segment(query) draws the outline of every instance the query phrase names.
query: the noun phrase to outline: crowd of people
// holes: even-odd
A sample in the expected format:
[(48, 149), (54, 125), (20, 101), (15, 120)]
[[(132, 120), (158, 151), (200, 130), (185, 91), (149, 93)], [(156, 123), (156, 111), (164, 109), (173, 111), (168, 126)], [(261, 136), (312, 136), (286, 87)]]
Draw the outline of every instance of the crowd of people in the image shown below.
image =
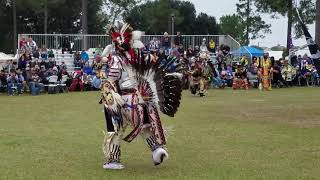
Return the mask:
[[(80, 62), (74, 69), (74, 73), (70, 74), (67, 66), (63, 60), (57, 65), (53, 51), (45, 48), (46, 47), (38, 48), (36, 42), (30, 38), (21, 38), (19, 53), (21, 55), (17, 61), (10, 60), (3, 64), (0, 74), (0, 92), (7, 92), (9, 96), (16, 95), (20, 95), (24, 93), (29, 93), (33, 95), (38, 95), (42, 92), (56, 93), (57, 92), (64, 92), (64, 88), (59, 88), (58, 84), (66, 87), (70, 91), (99, 90), (101, 82), (99, 74), (96, 74), (89, 65), (89, 57), (87, 51), (81, 51), (80, 58), (78, 61), (78, 52), (74, 55), (75, 59), (75, 63)], [(55, 86), (53, 90), (49, 87)], [(80, 83), (78, 83), (80, 78)]]
[(202, 56), (200, 51), (200, 56), (196, 56), (195, 62), (190, 59), (188, 63), (189, 65), (189, 83), (191, 87), (191, 91), (194, 95), (198, 89), (200, 96), (203, 96), (209, 87), (217, 88), (232, 87), (234, 90), (241, 89), (257, 88), (261, 90), (270, 90), (274, 87), (279, 88), (297, 86), (320, 86), (320, 77), (312, 59), (306, 55), (302, 56), (292, 56), (291, 58), (279, 59), (277, 60), (273, 57), (269, 57), (269, 53), (265, 53), (262, 57), (253, 57), (251, 58), (244, 56), (238, 61), (228, 62), (226, 57), (230, 56), (230, 52), (223, 47), (219, 47), (219, 51), (217, 54), (210, 57)]
[[(177, 60), (176, 64), (183, 67), (183, 85), (185, 89), (190, 89), (193, 95), (199, 92), (200, 96), (204, 96), (208, 88), (218, 88), (231, 87), (234, 89), (242, 89), (256, 88), (269, 90), (273, 87), (310, 86), (319, 86), (320, 78), (311, 58), (307, 56), (294, 56), (290, 59), (282, 59), (276, 60), (267, 54), (262, 57), (250, 57), (243, 56), (238, 62), (233, 58), (232, 53), (227, 45), (218, 45), (214, 39), (203, 39), (202, 43), (193, 47), (191, 45), (185, 49), (185, 42), (179, 31), (173, 39), (166, 33), (160, 38), (155, 37), (145, 44), (145, 48), (143, 52), (153, 56), (152, 61), (165, 60), (169, 56), (174, 56)], [(55, 60), (55, 55), (52, 50), (42, 46), (40, 49), (32, 38), (22, 38), (19, 44), (21, 57), (16, 61), (8, 61), (3, 67), (0, 73), (0, 91), (6, 92), (10, 95), (26, 93), (30, 93), (33, 95), (38, 95), (42, 92), (49, 91), (48, 86), (52, 83), (49, 79), (53, 76), (57, 76), (55, 84), (64, 83), (69, 91), (84, 91), (99, 90), (103, 80), (109, 70), (109, 63), (107, 58), (102, 58), (103, 50), (100, 45), (94, 50), (92, 61), (90, 60), (90, 56), (86, 50), (73, 52), (68, 48), (62, 52), (73, 53), (74, 62), (73, 73), (69, 74), (70, 70), (62, 60), (58, 65)]]

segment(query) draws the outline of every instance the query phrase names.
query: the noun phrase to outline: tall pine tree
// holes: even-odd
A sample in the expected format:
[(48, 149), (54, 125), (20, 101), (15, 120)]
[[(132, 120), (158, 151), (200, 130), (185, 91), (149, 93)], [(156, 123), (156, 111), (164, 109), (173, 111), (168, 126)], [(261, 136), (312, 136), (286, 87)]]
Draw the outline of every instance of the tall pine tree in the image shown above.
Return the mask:
[(244, 44), (249, 46), (251, 40), (259, 38), (263, 38), (266, 36), (263, 34), (271, 33), (270, 29), (271, 25), (262, 20), (261, 16), (257, 14), (254, 8), (255, 8), (253, 0), (239, 0), (239, 3), (237, 3), (237, 12), (239, 16), (243, 19), (245, 30), (245, 40)]

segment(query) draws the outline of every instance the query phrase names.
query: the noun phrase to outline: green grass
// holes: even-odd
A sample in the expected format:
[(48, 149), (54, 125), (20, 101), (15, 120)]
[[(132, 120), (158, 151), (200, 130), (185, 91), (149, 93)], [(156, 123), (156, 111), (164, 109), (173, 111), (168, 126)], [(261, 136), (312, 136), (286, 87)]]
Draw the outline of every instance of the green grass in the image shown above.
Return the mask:
[(141, 139), (130, 144), (124, 143), (122, 150), (122, 162), (126, 165), (126, 169), (121, 171), (107, 171), (102, 169), (102, 157), (101, 146), (103, 139), (104, 119), (101, 106), (98, 104), (99, 92), (81, 93), (73, 93), (54, 95), (44, 95), (35, 97), (27, 96), (14, 97), (0, 96), (0, 180), (6, 180), (21, 179), (25, 180), (34, 179), (46, 180), (51, 179), (63, 180), (68, 179), (118, 179), (245, 179), (264, 179), (268, 180), (281, 179), (320, 179), (320, 88), (293, 88), (291, 89), (276, 89), (271, 92), (219, 90), (211, 90), (206, 98), (193, 97), (185, 91), (179, 113), (173, 119), (163, 116), (163, 122), (170, 130), (167, 147), (171, 158), (158, 168), (153, 166), (150, 153)]

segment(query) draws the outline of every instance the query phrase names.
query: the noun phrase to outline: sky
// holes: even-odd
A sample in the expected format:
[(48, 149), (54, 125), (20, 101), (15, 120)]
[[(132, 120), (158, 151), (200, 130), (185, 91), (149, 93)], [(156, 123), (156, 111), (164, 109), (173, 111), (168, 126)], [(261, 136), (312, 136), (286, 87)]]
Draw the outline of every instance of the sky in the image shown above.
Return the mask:
[[(262, 47), (270, 47), (275, 46), (279, 44), (285, 46), (286, 44), (287, 24), (287, 20), (285, 17), (279, 16), (279, 19), (272, 19), (269, 15), (265, 14), (267, 15), (262, 15), (263, 20), (267, 23), (271, 24), (272, 34), (267, 34), (265, 38), (263, 39), (252, 40), (250, 45), (258, 45)], [(197, 13), (203, 12), (216, 17), (218, 21), (221, 16), (236, 13), (236, 4), (239, 0), (187, 0), (194, 4), (196, 9)], [(305, 39), (301, 39), (295, 40), (294, 38), (293, 43), (296, 46), (301, 46), (306, 44)], [(310, 33), (313, 35), (315, 34), (315, 25), (310, 25), (309, 28)]]

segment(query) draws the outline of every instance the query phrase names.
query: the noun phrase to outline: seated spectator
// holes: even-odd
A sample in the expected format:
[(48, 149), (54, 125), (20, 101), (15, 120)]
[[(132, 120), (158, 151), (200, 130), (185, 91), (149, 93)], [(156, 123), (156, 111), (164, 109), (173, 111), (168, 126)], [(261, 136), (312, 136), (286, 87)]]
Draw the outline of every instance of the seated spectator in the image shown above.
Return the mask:
[(58, 76), (58, 74), (59, 70), (57, 66), (54, 66), (52, 69), (52, 75), (57, 76)]
[(89, 75), (84, 74), (83, 79), (84, 79), (83, 82), (84, 87), (84, 91), (91, 91), (92, 89), (92, 77), (93, 76)]
[(79, 51), (77, 51), (74, 55), (74, 65), (76, 68), (81, 67), (82, 67), (82, 63), (81, 56)]
[(178, 47), (174, 45), (173, 45), (169, 52), (171, 52), (168, 54), (172, 57), (177, 57), (175, 58), (180, 59), (180, 54), (178, 50)]
[(228, 87), (232, 87), (233, 79), (233, 69), (231, 64), (230, 63), (227, 67), (225, 77), (226, 82), (228, 86)]
[(37, 73), (35, 69), (32, 69), (31, 72), (31, 78), (29, 84), (29, 88), (31, 92), (32, 96), (39, 95), (43, 88), (44, 87), (42, 83), (41, 82), (40, 84), (41, 80)]
[(27, 60), (28, 58), (26, 54), (24, 54), (19, 58), (18, 63), (18, 68), (21, 69), (25, 69), (27, 64)]
[(83, 74), (81, 70), (76, 70), (73, 75), (72, 83), (71, 84), (69, 88), (69, 91), (82, 91), (84, 90), (84, 86), (82, 78)]
[(272, 86), (281, 88), (282, 87), (286, 84), (282, 76), (281, 72), (281, 68), (278, 62), (274, 62), (273, 67), (273, 69), (272, 74), (273, 72)]
[(81, 60), (85, 63), (89, 61), (89, 57), (88, 53), (84, 50), (82, 50), (81, 55)]
[(19, 83), (21, 83), (22, 84), (21, 89), (21, 93), (25, 91), (23, 90), (26, 90), (28, 85), (27, 82), (28, 81), (24, 78), (23, 73), (21, 69), (17, 69), (16, 72), (17, 75), (19, 79)]
[(94, 53), (94, 62), (99, 63), (101, 62), (101, 57), (102, 59), (100, 51), (99, 53)]
[(54, 58), (54, 54), (52, 49), (49, 49), (48, 54), (48, 58)]
[(248, 68), (249, 62), (246, 56), (245, 55), (243, 56), (242, 57), (240, 60), (241, 65), (246, 68)]
[(41, 60), (40, 65), (40, 67), (44, 66), (46, 70), (47, 69), (49, 68), (49, 64), (43, 60)]
[(181, 43), (178, 47), (178, 51), (182, 57), (184, 54), (184, 48), (182, 44)]
[(62, 70), (62, 69), (67, 70), (67, 66), (63, 60), (59, 66), (59, 69)]
[(22, 84), (22, 79), (19, 79), (19, 76), (17, 75), (15, 70), (11, 70), (10, 73), (7, 78), (7, 85), (8, 95), (11, 96), (13, 95), (13, 90), (17, 90), (18, 94), (21, 94)]
[(46, 79), (50, 76), (49, 75), (45, 67), (45, 66), (42, 65), (40, 68), (40, 73), (39, 71), (38, 75), (40, 79), (40, 82), (43, 84), (48, 84), (48, 80)]
[(1, 70), (0, 73), (0, 92), (4, 92), (5, 90), (6, 85), (7, 87), (7, 76), (4, 70)]
[(101, 89), (101, 84), (102, 82), (99, 74), (98, 74), (94, 76), (92, 80), (92, 90), (97, 91)]
[(32, 73), (31, 72), (30, 65), (26, 67), (28, 68), (24, 69), (26, 70), (22, 72), (22, 74), (25, 80), (28, 82), (31, 80)]
[(190, 44), (187, 50), (187, 55), (186, 53), (188, 59), (189, 58), (196, 56), (195, 55), (194, 50), (193, 49), (191, 45)]
[(39, 59), (40, 58), (40, 54), (38, 49), (37, 49), (33, 52), (33, 56), (35, 59)]
[(53, 59), (49, 59), (48, 66), (48, 68), (52, 68), (56, 66), (56, 61)]
[(43, 46), (40, 51), (41, 59), (43, 60), (47, 60), (48, 58), (48, 52), (46, 47), (44, 46)]
[(248, 76), (248, 80), (253, 87), (258, 87), (259, 81), (258, 77), (258, 73), (259, 69), (257, 63), (252, 63), (248, 69), (247, 76)]
[(167, 58), (167, 56), (166, 56), (164, 48), (160, 48), (160, 49), (157, 56), (159, 57), (159, 60), (163, 60)]
[(198, 56), (200, 52), (200, 48), (197, 44), (194, 49), (194, 55), (197, 56)]
[(89, 62), (86, 62), (83, 68), (83, 73), (90, 75), (94, 74), (93, 73), (93, 69), (94, 68), (90, 67)]
[(217, 87), (218, 88), (224, 88), (225, 84), (225, 79), (222, 79), (218, 70), (215, 66), (217, 65), (215, 65), (211, 68), (213, 69), (212, 73), (213, 73), (212, 77), (212, 81), (213, 85)]

